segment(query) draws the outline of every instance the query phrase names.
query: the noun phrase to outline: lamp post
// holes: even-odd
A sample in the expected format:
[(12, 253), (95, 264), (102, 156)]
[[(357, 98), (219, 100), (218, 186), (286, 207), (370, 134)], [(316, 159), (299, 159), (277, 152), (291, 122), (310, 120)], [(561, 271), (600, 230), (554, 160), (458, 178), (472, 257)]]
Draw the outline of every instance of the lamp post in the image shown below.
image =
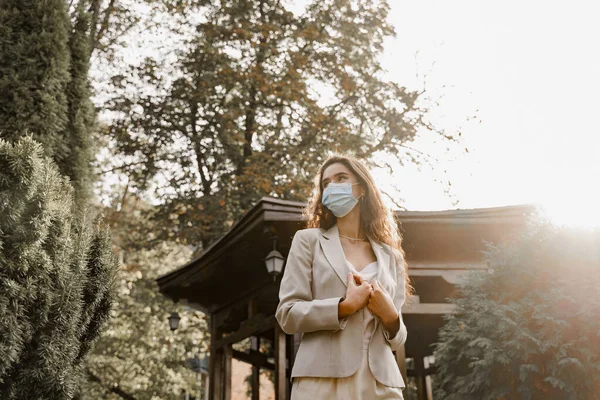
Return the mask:
[(201, 381), (202, 377), (204, 377), (204, 399), (208, 400), (209, 392), (209, 374), (209, 357), (203, 353), (202, 357), (198, 357), (198, 355), (193, 356), (195, 357), (187, 360), (189, 368), (194, 371), (197, 375), (198, 383), (198, 399), (200, 399), (200, 392), (202, 384)]
[(172, 331), (174, 331), (178, 329), (180, 318), (179, 314), (177, 312), (173, 312), (168, 318), (168, 320), (171, 332)]
[(273, 240), (273, 250), (269, 252), (269, 253), (265, 259), (265, 263), (268, 273), (273, 276), (273, 280), (275, 281), (277, 277), (282, 271), (285, 260), (281, 253), (276, 250), (276, 246), (277, 236), (274, 235), (272, 238)]

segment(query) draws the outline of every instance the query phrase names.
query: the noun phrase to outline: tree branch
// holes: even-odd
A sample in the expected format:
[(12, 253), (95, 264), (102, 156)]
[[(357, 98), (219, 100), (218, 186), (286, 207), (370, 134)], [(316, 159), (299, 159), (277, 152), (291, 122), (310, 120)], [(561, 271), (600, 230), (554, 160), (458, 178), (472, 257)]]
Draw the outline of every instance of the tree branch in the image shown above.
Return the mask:
[(99, 384), (111, 392), (118, 395), (122, 398), (128, 400), (138, 400), (134, 396), (128, 393), (123, 390), (118, 386), (111, 386), (104, 384), (100, 378), (96, 375), (88, 368), (86, 368), (86, 372), (91, 381), (95, 382)]
[[(110, 0), (110, 1), (107, 7), (104, 11), (104, 15), (100, 24), (99, 29), (92, 39), (92, 49), (96, 49), (100, 41), (104, 36), (107, 30), (108, 30), (110, 18), (115, 9), (115, 0)], [(94, 27), (94, 31), (98, 28)], [(98, 18), (99, 20), (99, 15)]]
[(139, 161), (123, 165), (106, 170), (103, 170), (99, 171), (100, 176), (101, 175), (112, 172), (128, 168), (129, 167), (146, 163), (146, 160), (141, 160), (143, 161)]

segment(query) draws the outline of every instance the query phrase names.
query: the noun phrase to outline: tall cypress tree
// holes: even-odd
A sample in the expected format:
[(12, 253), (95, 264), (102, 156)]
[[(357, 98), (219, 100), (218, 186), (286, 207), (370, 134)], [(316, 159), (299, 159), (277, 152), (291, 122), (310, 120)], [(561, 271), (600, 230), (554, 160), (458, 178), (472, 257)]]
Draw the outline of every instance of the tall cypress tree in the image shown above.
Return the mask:
[(45, 154), (53, 158), (62, 174), (68, 176), (73, 183), (78, 205), (85, 204), (91, 188), (91, 138), (95, 117), (88, 79), (90, 51), (90, 17), (83, 2), (78, 3), (73, 25), (68, 12), (66, 2), (62, 0), (48, 0), (43, 2), (32, 0), (5, 0), (0, 3), (0, 63), (0, 137), (15, 142), (22, 134), (29, 134), (42, 144)]
[(92, 220), (87, 207), (91, 186), (91, 136), (95, 120), (88, 75), (94, 29), (89, 28), (101, 21), (105, 29), (115, 8), (108, 6), (100, 18), (100, 1), (77, 1), (72, 23), (65, 0), (2, 0), (0, 4), (0, 340), (0, 399), (72, 399), (80, 396), (82, 366), (109, 315), (114, 297), (114, 281), (117, 268), (108, 231)]
[(98, 337), (102, 326), (108, 317), (115, 294), (114, 288), (117, 265), (107, 230), (87, 220), (89, 214), (82, 210), (80, 214), (73, 213), (73, 190), (66, 178), (62, 177), (49, 158), (43, 158), (41, 146), (26, 136), (13, 145), (0, 139), (0, 294), (0, 399), (72, 399), (80, 389), (82, 364), (92, 345)]
[(76, 17), (72, 31), (69, 38), (69, 49), (71, 57), (70, 70), (70, 80), (67, 86), (68, 121), (64, 136), (64, 140), (70, 145), (65, 159), (57, 160), (63, 173), (70, 177), (73, 183), (78, 203), (83, 204), (90, 195), (92, 175), (91, 164), (92, 153), (91, 144), (91, 137), (93, 132), (95, 120), (95, 112), (93, 104), (90, 99), (91, 93), (88, 77), (91, 49), (89, 29), (90, 21), (90, 16), (85, 9), (85, 2), (79, 2), (76, 12)]
[(25, 133), (30, 132), (36, 140), (42, 143), (46, 154), (63, 161), (67, 158), (68, 146), (63, 136), (67, 125), (67, 99), (65, 91), (69, 78), (69, 50), (68, 45), (70, 21), (67, 10), (66, 2), (62, 0), (49, 0), (42, 2), (34, 0), (3, 0), (0, 4), (0, 79), (0, 136), (13, 141)]

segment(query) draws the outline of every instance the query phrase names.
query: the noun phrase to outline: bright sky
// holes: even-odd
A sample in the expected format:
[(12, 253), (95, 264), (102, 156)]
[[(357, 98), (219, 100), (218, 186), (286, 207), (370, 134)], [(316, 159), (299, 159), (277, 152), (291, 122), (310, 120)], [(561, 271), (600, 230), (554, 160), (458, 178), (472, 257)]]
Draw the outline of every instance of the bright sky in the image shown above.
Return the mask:
[[(382, 189), (388, 190), (393, 181), (408, 209), (419, 210), (484, 207), (523, 203), (541, 203), (559, 222), (583, 224), (600, 224), (600, 188), (600, 138), (597, 122), (600, 87), (600, 26), (597, 22), (599, 7), (592, 2), (575, 1), (567, 2), (533, 0), (473, 1), (392, 0), (391, 22), (396, 26), (397, 38), (387, 43), (383, 63), (391, 78), (410, 88), (423, 88), (424, 81), (430, 97), (441, 97), (440, 104), (435, 110), (435, 123), (451, 131), (462, 125), (464, 141), (449, 153), (424, 137), (415, 147), (446, 161), (434, 170), (425, 166), (420, 172), (413, 166), (395, 167), (393, 176), (382, 172), (376, 174)], [(443, 192), (442, 184), (433, 180), (435, 176), (452, 181), (451, 193), (456, 203)], [(466, 121), (472, 115), (479, 116), (476, 120)], [(470, 153), (455, 152), (465, 147)], [(441, 173), (445, 168), (447, 172), (446, 179)]]

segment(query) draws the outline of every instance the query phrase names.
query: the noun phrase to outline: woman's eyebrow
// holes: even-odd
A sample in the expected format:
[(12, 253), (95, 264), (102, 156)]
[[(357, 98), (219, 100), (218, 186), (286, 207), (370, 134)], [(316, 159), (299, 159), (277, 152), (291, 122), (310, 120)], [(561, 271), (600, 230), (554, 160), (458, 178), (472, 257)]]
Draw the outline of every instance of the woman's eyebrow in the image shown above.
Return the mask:
[[(339, 175), (347, 175), (347, 173), (345, 172), (339, 172), (335, 174), (334, 173), (334, 177), (335, 177)], [(326, 178), (322, 180), (322, 183), (329, 179), (330, 178)]]

